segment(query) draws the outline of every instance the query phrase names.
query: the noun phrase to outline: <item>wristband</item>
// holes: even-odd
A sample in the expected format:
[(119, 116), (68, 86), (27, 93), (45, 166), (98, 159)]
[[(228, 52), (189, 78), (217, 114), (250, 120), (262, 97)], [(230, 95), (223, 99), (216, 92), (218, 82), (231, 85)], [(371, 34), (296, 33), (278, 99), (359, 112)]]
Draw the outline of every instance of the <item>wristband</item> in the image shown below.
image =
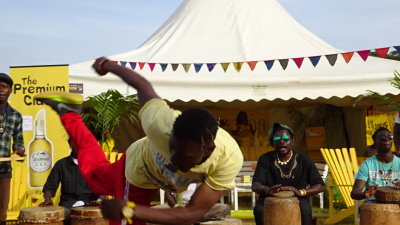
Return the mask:
[(300, 191), (300, 196), (306, 196), (307, 193), (305, 189), (298, 190)]
[(137, 205), (133, 202), (129, 201), (122, 207), (122, 213), (126, 221), (130, 224), (132, 224), (132, 218), (134, 217), (135, 213), (134, 209), (136, 206)]

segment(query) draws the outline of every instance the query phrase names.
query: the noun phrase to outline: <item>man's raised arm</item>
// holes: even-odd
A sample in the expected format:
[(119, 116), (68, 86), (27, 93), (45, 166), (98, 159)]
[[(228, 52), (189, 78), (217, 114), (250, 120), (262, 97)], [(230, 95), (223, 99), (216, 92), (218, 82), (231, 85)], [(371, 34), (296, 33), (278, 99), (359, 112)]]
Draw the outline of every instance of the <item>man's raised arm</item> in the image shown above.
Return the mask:
[(111, 72), (118, 76), (128, 84), (137, 90), (139, 103), (142, 106), (148, 101), (154, 98), (159, 98), (150, 82), (140, 75), (132, 70), (128, 69), (117, 64), (107, 59), (107, 58), (102, 57), (97, 59), (92, 66), (98, 74), (102, 76), (110, 72)]

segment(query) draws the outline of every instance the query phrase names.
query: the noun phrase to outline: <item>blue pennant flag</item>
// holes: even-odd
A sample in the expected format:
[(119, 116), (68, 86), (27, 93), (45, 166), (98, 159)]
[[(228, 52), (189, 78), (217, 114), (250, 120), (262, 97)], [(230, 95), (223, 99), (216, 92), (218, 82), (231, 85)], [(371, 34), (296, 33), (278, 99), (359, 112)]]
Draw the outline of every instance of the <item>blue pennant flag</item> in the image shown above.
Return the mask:
[(208, 63), (206, 64), (207, 66), (210, 73), (215, 67), (216, 63)]
[(270, 70), (272, 67), (274, 63), (274, 60), (270, 60), (268, 61), (264, 61), (265, 64), (268, 70)]
[(165, 71), (168, 65), (167, 63), (160, 63), (160, 65), (163, 73)]
[(203, 63), (194, 63), (195, 71), (197, 74), (201, 69), (201, 68), (203, 65)]
[(314, 67), (316, 67), (318, 64), (321, 57), (322, 56), (312, 56), (314, 57), (309, 57), (310, 60)]
[(126, 66), (127, 62), (125, 61), (120, 61), (121, 66), (124, 67)]
[(400, 56), (400, 46), (393, 46), (397, 51), (397, 52)]

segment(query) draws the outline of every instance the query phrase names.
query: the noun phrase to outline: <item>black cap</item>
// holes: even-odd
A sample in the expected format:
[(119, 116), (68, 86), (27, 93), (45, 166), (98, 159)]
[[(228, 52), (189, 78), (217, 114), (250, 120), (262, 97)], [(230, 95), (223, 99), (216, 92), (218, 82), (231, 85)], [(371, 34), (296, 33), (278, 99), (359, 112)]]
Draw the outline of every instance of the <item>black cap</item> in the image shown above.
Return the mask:
[(11, 87), (13, 84), (13, 79), (12, 81), (11, 77), (4, 73), (0, 73), (0, 82), (4, 82), (10, 85)]
[(293, 131), (289, 126), (275, 122), (269, 132), (269, 141), (271, 146), (273, 146), (273, 137), (276, 131), (281, 130), (287, 130), (290, 134), (292, 137), (293, 139), (294, 137), (295, 136)]

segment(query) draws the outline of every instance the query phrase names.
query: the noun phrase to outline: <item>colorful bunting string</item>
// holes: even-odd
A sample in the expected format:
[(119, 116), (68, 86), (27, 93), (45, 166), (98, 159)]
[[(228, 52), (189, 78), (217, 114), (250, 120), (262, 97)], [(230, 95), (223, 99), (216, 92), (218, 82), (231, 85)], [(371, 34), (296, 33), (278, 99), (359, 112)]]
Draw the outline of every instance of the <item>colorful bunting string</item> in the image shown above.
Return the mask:
[[(251, 71), (253, 71), (259, 62), (264, 62), (265, 65), (268, 71), (270, 71), (274, 65), (275, 60), (278, 61), (284, 71), (288, 67), (289, 61), (291, 59), (300, 70), (305, 58), (309, 58), (310, 61), (315, 68), (318, 65), (322, 56), (325, 56), (331, 66), (333, 66), (336, 64), (339, 54), (342, 55), (344, 61), (348, 64), (353, 58), (355, 52), (360, 56), (363, 61), (367, 60), (371, 52), (372, 51), (376, 52), (377, 55), (382, 58), (386, 58), (390, 49), (394, 48), (397, 53), (400, 54), (400, 46), (390, 46), (392, 47), (377, 48), (373, 49), (339, 53), (335, 54), (331, 54), (318, 56), (298, 57), (294, 58), (282, 59), (262, 60), (258, 61), (236, 62), (210, 63), (165, 63), (143, 62), (135, 62), (119, 61), (121, 66), (125, 67), (129, 63), (132, 70), (136, 69), (138, 64), (141, 71), (147, 63), (151, 71), (154, 70), (156, 65), (159, 64), (161, 68), (162, 72), (165, 72), (169, 64), (171, 65), (172, 71), (176, 71), (181, 64), (186, 73), (189, 72), (191, 65), (193, 64), (195, 72), (199, 73), (205, 64), (209, 72), (212, 72), (217, 64), (220, 64), (225, 73), (228, 69), (230, 64), (233, 64), (234, 69), (240, 73), (244, 63), (248, 63), (247, 64)], [(117, 63), (118, 61), (113, 61)]]

